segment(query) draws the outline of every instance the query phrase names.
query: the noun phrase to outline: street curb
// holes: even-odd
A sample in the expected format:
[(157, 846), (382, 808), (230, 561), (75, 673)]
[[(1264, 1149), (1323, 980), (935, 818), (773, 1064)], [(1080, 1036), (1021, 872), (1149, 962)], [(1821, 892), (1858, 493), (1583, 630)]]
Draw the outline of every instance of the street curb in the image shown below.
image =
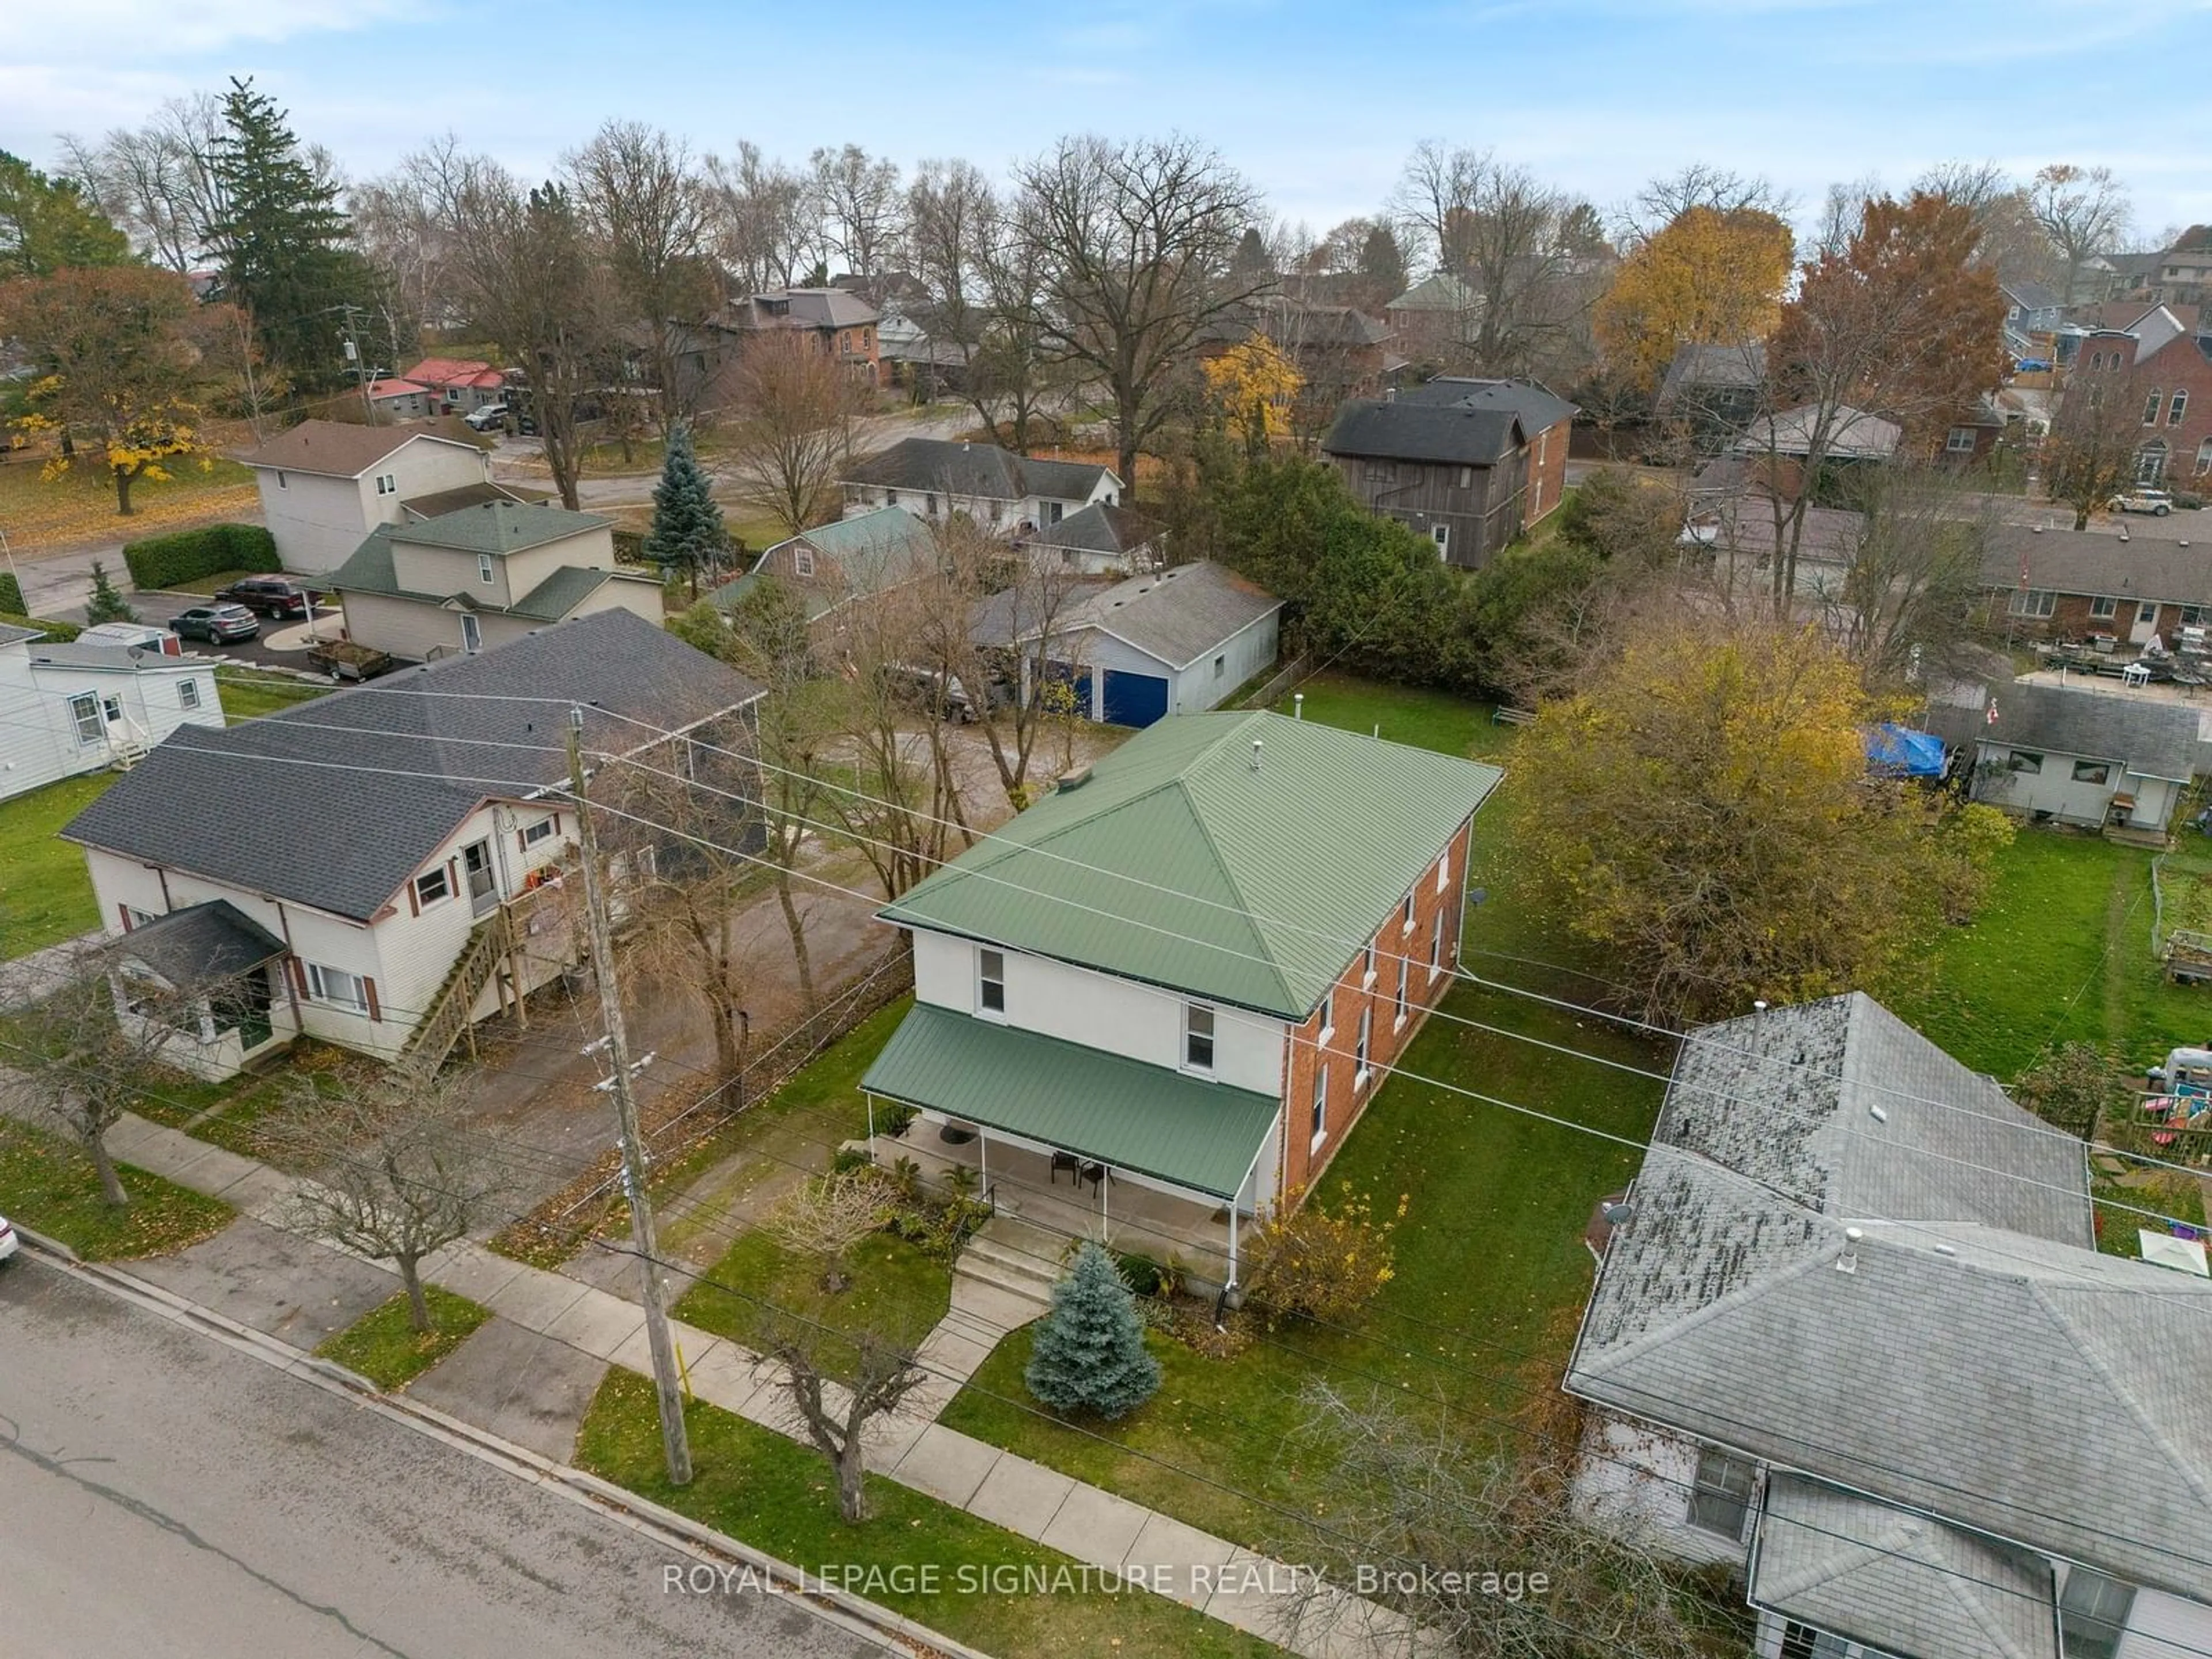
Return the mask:
[(198, 1328), (225, 1345), (326, 1391), (344, 1395), (362, 1407), (600, 1514), (696, 1559), (744, 1566), (852, 1634), (890, 1651), (941, 1659), (993, 1659), (990, 1656), (856, 1595), (813, 1582), (805, 1571), (573, 1466), (560, 1464), (404, 1395), (385, 1393), (357, 1372), (253, 1328), (108, 1263), (83, 1261), (70, 1247), (18, 1226), (17, 1231), (33, 1254), (50, 1257), (52, 1264), (178, 1323)]

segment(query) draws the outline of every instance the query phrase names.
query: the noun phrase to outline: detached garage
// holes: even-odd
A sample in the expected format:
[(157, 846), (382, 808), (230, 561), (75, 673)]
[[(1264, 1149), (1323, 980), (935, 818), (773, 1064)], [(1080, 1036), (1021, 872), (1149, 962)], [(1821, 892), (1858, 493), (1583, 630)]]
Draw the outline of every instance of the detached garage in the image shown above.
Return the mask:
[[(1098, 590), (1069, 607), (1047, 647), (1055, 669), (1073, 678), (1091, 719), (1141, 728), (1165, 716), (1212, 709), (1241, 684), (1274, 665), (1279, 652), (1281, 601), (1219, 564), (1200, 561), (1125, 580)], [(998, 647), (1030, 644), (1000, 606), (986, 603), (975, 619), (978, 644)]]

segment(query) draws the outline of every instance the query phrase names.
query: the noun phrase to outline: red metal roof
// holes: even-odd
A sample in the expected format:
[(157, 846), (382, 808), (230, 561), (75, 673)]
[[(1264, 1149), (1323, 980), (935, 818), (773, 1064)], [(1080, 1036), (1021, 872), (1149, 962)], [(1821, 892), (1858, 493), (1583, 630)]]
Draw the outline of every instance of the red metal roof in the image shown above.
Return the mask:
[(431, 358), (424, 360), (408, 371), (408, 379), (428, 386), (498, 387), (505, 384), (501, 373), (482, 361)]

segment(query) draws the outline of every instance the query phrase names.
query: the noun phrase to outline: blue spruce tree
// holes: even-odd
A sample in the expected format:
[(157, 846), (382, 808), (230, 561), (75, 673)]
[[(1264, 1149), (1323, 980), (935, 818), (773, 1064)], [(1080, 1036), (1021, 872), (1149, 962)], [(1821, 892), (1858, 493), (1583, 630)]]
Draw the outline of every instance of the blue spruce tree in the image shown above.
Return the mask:
[(684, 573), (693, 598), (697, 596), (699, 570), (714, 565), (728, 542), (721, 511), (713, 500), (708, 478), (698, 464), (689, 428), (680, 425), (672, 429), (667, 443), (662, 477), (654, 489), (653, 520), (643, 544), (643, 556), (669, 570)]
[(1039, 1326), (1024, 1377), (1031, 1394), (1046, 1406), (1060, 1411), (1087, 1410), (1106, 1419), (1117, 1419), (1146, 1402), (1160, 1387), (1161, 1374), (1158, 1361), (1146, 1351), (1132, 1293), (1111, 1257), (1097, 1243), (1086, 1241), (1079, 1249), (1069, 1272), (1054, 1286), (1051, 1310)]

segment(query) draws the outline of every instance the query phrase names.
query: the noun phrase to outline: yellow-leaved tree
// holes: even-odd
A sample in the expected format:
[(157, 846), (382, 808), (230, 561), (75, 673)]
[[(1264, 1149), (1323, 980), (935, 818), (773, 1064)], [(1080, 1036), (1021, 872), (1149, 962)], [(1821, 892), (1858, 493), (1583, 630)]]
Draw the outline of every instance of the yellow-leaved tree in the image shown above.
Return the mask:
[(1916, 785), (1869, 775), (1863, 732), (1883, 712), (1863, 688), (1856, 666), (1815, 629), (1679, 610), (1640, 618), (1613, 655), (1590, 671), (1577, 695), (1547, 704), (1517, 747), (1512, 778), (1516, 807), (1539, 832), (1521, 838), (1535, 884), (1565, 927), (1607, 953), (1605, 978), (1640, 989), (1646, 1015), (1695, 1021), (1747, 1012), (1755, 999), (1787, 1002), (1893, 983), (1937, 928), (1970, 915), (1983, 895), (1994, 854), (2011, 838), (2009, 821), (1987, 806), (1950, 809)]
[(1249, 435), (1262, 435), (1270, 441), (1286, 436), (1303, 379), (1295, 364), (1266, 334), (1257, 333), (1203, 365), (1209, 398), (1221, 410), (1232, 428)]
[(69, 442), (46, 468), (49, 478), (88, 459), (105, 470), (115, 491), (118, 514), (132, 514), (131, 487), (142, 479), (163, 480), (174, 463), (211, 459), (196, 397), (217, 377), (208, 347), (228, 326), (228, 307), (201, 305), (182, 275), (147, 266), (66, 269), (0, 285), (0, 334), (17, 340), (41, 372), (27, 391), (27, 411), (15, 423), (27, 433), (64, 435)]
[(1624, 259), (1594, 319), (1601, 347), (1612, 368), (1646, 390), (1656, 386), (1679, 347), (1686, 344), (1737, 345), (1764, 338), (1775, 326), (1791, 268), (1795, 241), (1789, 226), (1773, 215), (1751, 207), (1725, 210), (1697, 205), (1684, 210)]

